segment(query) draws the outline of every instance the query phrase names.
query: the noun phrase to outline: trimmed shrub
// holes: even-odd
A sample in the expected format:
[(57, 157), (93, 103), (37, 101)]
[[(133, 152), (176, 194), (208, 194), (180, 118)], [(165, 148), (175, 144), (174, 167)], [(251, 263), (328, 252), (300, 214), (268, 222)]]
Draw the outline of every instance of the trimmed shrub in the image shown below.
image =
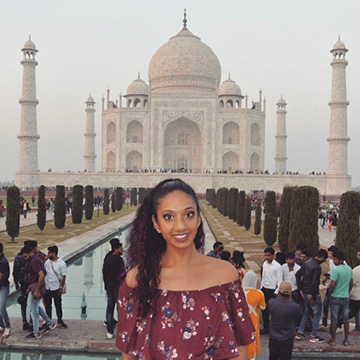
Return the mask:
[(216, 208), (216, 194), (215, 189), (211, 188), (210, 190), (209, 188), (209, 202), (213, 208)]
[(281, 197), (280, 204), (280, 222), (279, 227), (278, 244), (281, 252), (289, 252), (289, 244), (290, 224), (291, 202), (293, 191), (295, 187), (285, 186)]
[(255, 212), (255, 218), (254, 229), (254, 233), (255, 235), (259, 235), (261, 232), (261, 227), (262, 219), (261, 221), (262, 209), (262, 204), (261, 200), (258, 200)]
[(73, 186), (73, 193), (72, 214), (72, 223), (75, 224), (81, 224), (83, 215), (83, 186), (81, 185), (77, 185)]
[(232, 220), (236, 221), (236, 210), (238, 195), (238, 189), (236, 188), (231, 188), (230, 191), (230, 203), (229, 216)]
[(245, 199), (245, 191), (240, 191), (238, 194), (237, 204), (236, 211), (236, 221), (238, 225), (243, 226), (244, 226), (244, 217)]
[(45, 191), (45, 187), (46, 186), (42, 185), (38, 188), (38, 202), (37, 221), (37, 225), (38, 227), (42, 232), (45, 227), (46, 223), (46, 206)]
[(216, 193), (216, 207), (221, 214), (221, 189), (223, 188), (219, 188)]
[(303, 243), (306, 249), (310, 252), (310, 256), (314, 257), (319, 249), (318, 222), (319, 192), (315, 187), (307, 186), (302, 186), (300, 187), (296, 187), (293, 191), (291, 203), (290, 228), (289, 243), (289, 250), (294, 252), (296, 244)]
[(93, 186), (89, 185), (88, 184), (85, 188), (85, 216), (86, 220), (91, 220), (93, 216), (94, 204)]
[(131, 206), (136, 206), (137, 204), (137, 188), (132, 188), (131, 191)]
[(19, 188), (15, 186), (8, 187), (7, 194), (6, 217), (6, 228), (7, 232), (11, 239), (11, 243), (15, 243), (15, 238), (18, 237), (20, 228), (20, 193)]
[(56, 186), (55, 207), (54, 220), (55, 226), (57, 229), (61, 229), (65, 227), (66, 215), (65, 191), (65, 187), (61, 185), (57, 185), (59, 186)]
[(249, 197), (246, 197), (245, 201), (244, 212), (244, 226), (246, 230), (249, 230), (251, 226), (251, 201)]
[(141, 187), (140, 189), (139, 187), (139, 204), (143, 204), (142, 203), (146, 195), (146, 189)]
[(359, 192), (349, 191), (342, 194), (340, 201), (340, 214), (338, 221), (335, 245), (342, 251), (344, 252), (346, 261), (349, 266), (354, 267), (357, 265), (356, 252), (360, 249), (359, 230), (360, 197)]
[(272, 246), (276, 242), (277, 234), (276, 208), (277, 209), (275, 193), (274, 191), (267, 191), (266, 193), (265, 208), (266, 210), (264, 224), (264, 240), (268, 246)]
[(115, 190), (115, 208), (118, 212), (119, 211), (122, 209), (123, 199), (123, 189), (121, 187), (117, 187)]
[(109, 190), (110, 189), (106, 188), (104, 190), (104, 198), (103, 209), (103, 213), (104, 215), (108, 215), (110, 210), (109, 206), (110, 204), (109, 194)]
[(111, 209), (113, 213), (116, 211), (115, 195), (115, 193), (112, 193), (111, 200)]
[(228, 205), (229, 199), (228, 194), (229, 196), (229, 190), (227, 188), (223, 188), (222, 203), (223, 214), (224, 216), (228, 216)]

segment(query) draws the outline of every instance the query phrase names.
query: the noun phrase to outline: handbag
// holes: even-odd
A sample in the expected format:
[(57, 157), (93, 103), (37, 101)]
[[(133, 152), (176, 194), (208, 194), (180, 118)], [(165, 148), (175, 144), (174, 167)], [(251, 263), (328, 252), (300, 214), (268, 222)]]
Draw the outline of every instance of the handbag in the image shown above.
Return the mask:
[[(61, 285), (61, 279), (60, 277), (55, 270), (53, 265), (53, 261), (51, 259), (50, 262), (51, 260), (51, 265), (52, 269), (58, 280)], [(66, 285), (65, 282), (63, 286), (60, 290), (61, 295), (62, 294), (66, 294)]]
[[(39, 283), (34, 283), (29, 285), (29, 289), (31, 292), (33, 296), (37, 288), (38, 284)], [(46, 287), (42, 286), (40, 288), (40, 295), (43, 296), (46, 294), (45, 288)]]

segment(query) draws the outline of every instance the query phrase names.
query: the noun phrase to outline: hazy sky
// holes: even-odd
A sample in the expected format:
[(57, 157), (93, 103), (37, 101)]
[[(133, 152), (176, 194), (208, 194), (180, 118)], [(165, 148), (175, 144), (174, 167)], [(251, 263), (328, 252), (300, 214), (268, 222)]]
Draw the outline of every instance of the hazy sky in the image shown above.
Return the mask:
[(328, 171), (328, 143), (330, 110), (328, 103), (331, 97), (331, 50), (339, 35), (348, 49), (347, 88), (350, 104), (348, 108), (349, 162), (349, 174), (353, 176), (352, 186), (360, 185), (360, 169), (358, 157), (360, 153), (360, 103), (359, 98), (360, 76), (360, 2), (356, 0), (305, 0), (301, 1), (283, 0), (254, 0), (250, 1), (228, 0), (219, 1), (207, 0), (150, 0), (59, 1), (49, 0), (37, 1), (19, 0), (3, 2), (0, 14), (0, 115), (1, 133), (0, 180), (12, 180), (18, 168), (20, 105), (22, 73), (22, 54), (20, 50), (30, 34), (38, 50), (36, 75), (37, 80), (39, 151), (39, 167), (43, 172), (50, 168), (59, 171), (83, 169), (85, 117), (85, 102), (90, 92), (96, 101), (96, 132), (97, 170), (101, 170), (101, 99), (109, 86), (111, 99), (115, 100), (121, 91), (124, 95), (128, 86), (137, 76), (139, 70), (144, 81), (148, 80), (148, 64), (155, 51), (182, 28), (183, 8), (188, 9), (188, 28), (213, 50), (218, 57), (222, 68), (222, 80), (226, 79), (229, 71), (242, 90), (249, 95), (249, 101), (257, 100), (260, 87), (267, 102), (265, 168), (274, 172), (276, 113), (276, 103), (282, 94), (287, 103), (287, 169), (307, 173), (311, 171)]

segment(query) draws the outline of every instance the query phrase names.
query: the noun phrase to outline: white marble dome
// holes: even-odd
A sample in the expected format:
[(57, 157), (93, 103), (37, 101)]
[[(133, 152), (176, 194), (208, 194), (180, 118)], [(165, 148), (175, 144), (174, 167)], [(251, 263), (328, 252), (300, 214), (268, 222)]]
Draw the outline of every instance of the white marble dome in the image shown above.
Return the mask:
[(36, 47), (33, 41), (32, 42), (30, 38), (28, 41), (26, 41), (23, 47), (23, 50), (36, 50)]
[(94, 99), (91, 95), (90, 93), (89, 96), (86, 101), (86, 103), (95, 103)]
[(135, 80), (128, 86), (126, 94), (127, 96), (134, 95), (149, 95), (149, 87), (145, 82), (145, 81), (140, 78), (140, 74), (136, 80)]
[(339, 40), (334, 44), (333, 49), (334, 50), (344, 50), (346, 49), (345, 45), (340, 39), (339, 37)]
[(178, 34), (170, 38), (170, 40), (159, 48), (153, 56), (149, 65), (149, 79), (152, 92), (153, 91), (161, 92), (185, 90), (189, 91), (193, 90), (197, 92), (201, 89), (208, 92), (216, 92), (221, 76), (221, 67), (218, 59), (214, 52), (196, 36), (191, 33), (185, 26)]
[(282, 96), (280, 96), (282, 97), (278, 100), (277, 105), (287, 105), (286, 101), (284, 100)]
[(222, 83), (219, 88), (218, 92), (218, 96), (226, 95), (233, 96), (241, 96), (242, 94), (240, 87), (237, 85), (235, 81), (230, 78), (230, 75), (229, 78)]

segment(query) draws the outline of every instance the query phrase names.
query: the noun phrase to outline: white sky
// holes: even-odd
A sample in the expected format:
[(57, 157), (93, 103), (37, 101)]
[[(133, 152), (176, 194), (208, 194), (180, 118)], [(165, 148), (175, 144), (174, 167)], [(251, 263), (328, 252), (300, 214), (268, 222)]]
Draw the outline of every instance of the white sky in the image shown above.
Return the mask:
[(3, 2), (0, 13), (0, 117), (1, 131), (0, 180), (12, 180), (18, 167), (18, 135), (20, 124), (20, 106), (22, 71), (20, 50), (30, 34), (38, 49), (36, 74), (37, 80), (39, 151), (39, 167), (43, 172), (50, 168), (58, 171), (83, 169), (84, 132), (85, 128), (85, 102), (90, 92), (96, 101), (96, 132), (97, 170), (101, 170), (101, 99), (109, 86), (112, 100), (116, 99), (120, 92), (125, 93), (128, 85), (137, 77), (137, 71), (147, 81), (148, 64), (155, 51), (182, 28), (183, 8), (188, 9), (188, 28), (213, 50), (218, 57), (222, 67), (222, 80), (226, 79), (230, 69), (231, 76), (249, 96), (249, 101), (257, 100), (260, 87), (267, 101), (266, 120), (266, 147), (265, 168), (274, 172), (276, 113), (276, 103), (282, 94), (287, 103), (287, 169), (307, 173), (311, 171), (327, 171), (328, 167), (329, 103), (331, 96), (331, 49), (339, 34), (348, 49), (347, 88), (350, 104), (348, 108), (349, 160), (349, 174), (353, 176), (352, 186), (360, 185), (360, 169), (358, 158), (360, 151), (359, 95), (360, 73), (360, 0), (301, 0), (254, 0), (250, 1), (228, 0), (219, 1), (207, 0), (107, 0), (101, 1), (85, 0), (40, 0), (36, 1), (20, 0)]

